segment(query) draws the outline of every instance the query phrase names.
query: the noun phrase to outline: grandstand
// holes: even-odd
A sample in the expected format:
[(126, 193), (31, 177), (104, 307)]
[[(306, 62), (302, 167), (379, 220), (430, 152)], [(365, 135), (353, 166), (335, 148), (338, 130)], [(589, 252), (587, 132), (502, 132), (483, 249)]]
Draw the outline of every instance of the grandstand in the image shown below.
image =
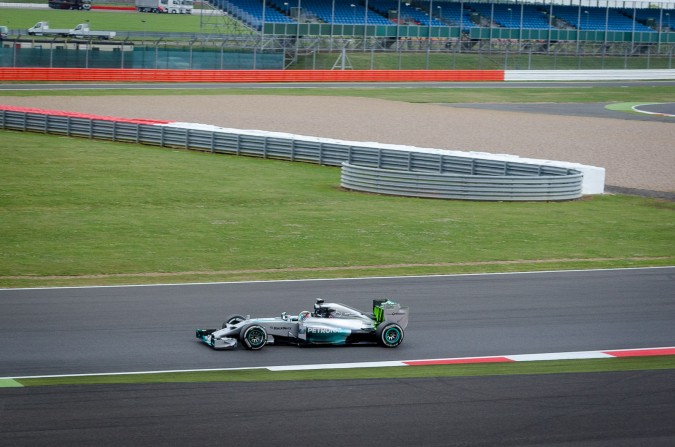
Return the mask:
[[(653, 27), (658, 31), (674, 31), (675, 23), (675, 9), (663, 9), (649, 8), (647, 9), (625, 9), (621, 10), (622, 14), (635, 19), (642, 24)], [(673, 21), (671, 27), (671, 20)]]
[(480, 26), (478, 24), (472, 22), (472, 13), (476, 10), (465, 4), (454, 2), (437, 2), (436, 6), (442, 13), (441, 17), (443, 22), (447, 25), (461, 27), (462, 31), (466, 32), (471, 28)]
[(428, 11), (421, 8), (413, 6), (409, 3), (401, 3), (396, 0), (373, 0), (368, 4), (376, 12), (384, 16), (391, 15), (395, 17), (398, 16), (398, 9), (400, 4), (400, 21), (396, 18), (392, 21), (395, 23), (410, 25), (430, 26), (448, 26), (439, 19), (430, 17)]
[[(469, 4), (469, 7), (488, 20), (494, 26), (507, 28), (549, 29), (549, 22), (547, 17), (537, 6), (531, 5), (501, 4)], [(521, 22), (521, 6), (522, 8), (522, 25)]]
[[(394, 28), (408, 27), (429, 28), (428, 34), (417, 30), (417, 36), (444, 37), (468, 35), (481, 37), (480, 29), (495, 29), (520, 30), (518, 36), (524, 35), (523, 30), (535, 30), (592, 32), (582, 36), (598, 38), (597, 32), (612, 33), (672, 33), (671, 17), (675, 18), (675, 9), (655, 8), (624, 8), (545, 3), (489, 2), (472, 2), (439, 0), (212, 0), (211, 4), (242, 23), (253, 31), (266, 31), (266, 24), (282, 24), (286, 27), (273, 27), (271, 33), (312, 35), (333, 34), (358, 34), (364, 36), (414, 36), (409, 31), (404, 34), (388, 31)], [(612, 40), (622, 39), (632, 40), (622, 35), (612, 34)], [(307, 25), (330, 25), (329, 28), (321, 26), (315, 28)], [(642, 37), (639, 41), (652, 41)]]
[(210, 0), (213, 6), (226, 12), (231, 16), (241, 21), (250, 27), (258, 30), (262, 28), (263, 23), (297, 23), (290, 16), (276, 9), (265, 4), (266, 2), (255, 0), (236, 0), (232, 1), (224, 0)]
[(566, 6), (561, 6), (557, 5), (553, 7), (553, 15), (564, 20), (572, 26), (578, 29), (587, 30), (613, 31), (640, 32), (654, 32), (655, 30), (640, 23), (625, 15), (622, 10), (614, 8), (610, 8)]
[(283, 3), (285, 12), (290, 13), (293, 8), (300, 4), (300, 19), (306, 21), (311, 21), (315, 19), (322, 23), (347, 24), (392, 25), (392, 22), (377, 12), (367, 8), (362, 3), (334, 2), (330, 0), (305, 0), (300, 3), (295, 3), (291, 5), (287, 2)]

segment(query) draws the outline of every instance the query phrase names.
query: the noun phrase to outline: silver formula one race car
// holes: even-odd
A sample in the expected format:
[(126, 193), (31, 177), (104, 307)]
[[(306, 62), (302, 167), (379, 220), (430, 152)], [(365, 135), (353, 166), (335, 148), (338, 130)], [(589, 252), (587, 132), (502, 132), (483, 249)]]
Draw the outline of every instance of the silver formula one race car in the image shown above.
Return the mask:
[(379, 344), (385, 347), (397, 347), (403, 340), (408, 321), (409, 308), (388, 300), (373, 300), (373, 313), (366, 313), (339, 303), (326, 303), (321, 299), (317, 299), (313, 312), (303, 311), (298, 316), (282, 313), (279, 317), (265, 318), (251, 318), (250, 316), (232, 315), (225, 320), (221, 329), (197, 329), (196, 337), (214, 349), (235, 349), (239, 340), (247, 349), (258, 350), (269, 344), (324, 345)]

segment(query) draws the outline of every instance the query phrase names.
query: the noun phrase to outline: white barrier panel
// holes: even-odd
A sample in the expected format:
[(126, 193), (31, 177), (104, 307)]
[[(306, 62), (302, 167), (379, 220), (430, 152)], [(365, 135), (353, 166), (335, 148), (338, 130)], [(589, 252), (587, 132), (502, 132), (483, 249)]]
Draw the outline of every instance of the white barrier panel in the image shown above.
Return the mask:
[(370, 142), (359, 142), (324, 138), (277, 132), (270, 132), (258, 130), (247, 130), (227, 128), (196, 123), (188, 123), (172, 122), (163, 126), (221, 132), (296, 140), (297, 141), (307, 141), (348, 146), (355, 146), (377, 148), (401, 151), (440, 154), (461, 157), (522, 163), (529, 164), (554, 166), (577, 170), (583, 172), (582, 195), (604, 194), (605, 176), (605, 168), (592, 166), (569, 162), (522, 158), (514, 155), (467, 151), (457, 151), (442, 149), (426, 148)]
[(675, 80), (675, 69), (656, 69), (652, 70), (505, 70), (505, 81), (591, 81), (614, 80)]

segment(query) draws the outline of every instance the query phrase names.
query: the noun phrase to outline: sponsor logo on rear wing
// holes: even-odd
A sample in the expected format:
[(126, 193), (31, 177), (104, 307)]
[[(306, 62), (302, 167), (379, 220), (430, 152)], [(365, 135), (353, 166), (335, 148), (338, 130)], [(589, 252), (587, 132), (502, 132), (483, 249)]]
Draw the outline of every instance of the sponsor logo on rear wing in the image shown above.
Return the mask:
[(376, 326), (386, 321), (393, 322), (401, 325), (404, 329), (408, 322), (409, 307), (402, 307), (399, 303), (386, 299), (380, 300), (373, 300), (373, 314), (375, 318)]

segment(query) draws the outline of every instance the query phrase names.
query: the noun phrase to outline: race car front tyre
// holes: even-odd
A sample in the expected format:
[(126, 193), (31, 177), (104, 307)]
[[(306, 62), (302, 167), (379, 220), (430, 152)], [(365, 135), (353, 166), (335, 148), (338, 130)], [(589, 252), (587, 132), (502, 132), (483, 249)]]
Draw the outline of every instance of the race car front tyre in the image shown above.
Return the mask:
[(261, 326), (253, 324), (243, 328), (240, 337), (241, 341), (245, 347), (250, 350), (258, 350), (264, 347), (267, 341), (267, 334), (264, 328)]
[(246, 317), (243, 316), (238, 314), (234, 314), (228, 316), (223, 323), (222, 328), (226, 328), (229, 325), (235, 325), (241, 322), (246, 320)]
[(403, 341), (404, 335), (403, 329), (399, 325), (395, 323), (382, 323), (378, 327), (376, 332), (378, 343), (385, 347), (392, 348), (397, 347)]

